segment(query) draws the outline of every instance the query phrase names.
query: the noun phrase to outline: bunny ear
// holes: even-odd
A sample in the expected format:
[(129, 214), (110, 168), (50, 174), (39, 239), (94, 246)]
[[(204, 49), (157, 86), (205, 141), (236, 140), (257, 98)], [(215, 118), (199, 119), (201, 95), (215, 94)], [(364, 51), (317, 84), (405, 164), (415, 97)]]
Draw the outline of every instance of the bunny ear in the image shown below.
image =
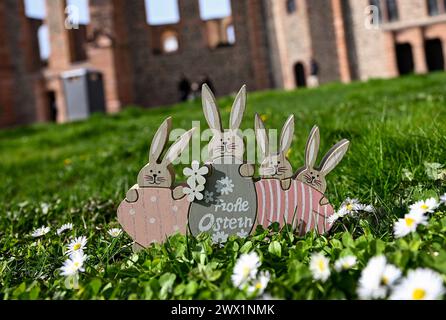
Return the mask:
[(239, 92), (238, 93), (233, 104), (230, 117), (230, 129), (234, 130), (238, 129), (241, 123), (245, 109), (246, 105), (246, 85), (243, 85)]
[(155, 134), (153, 139), (152, 142), (149, 153), (149, 162), (153, 163), (158, 161), (159, 158), (167, 141), (169, 133), (171, 129), (171, 124), (172, 118), (168, 116), (160, 126)]
[(291, 146), (292, 141), (294, 134), (294, 115), (290, 115), (287, 120), (282, 130), (280, 144), (280, 150), (282, 153), (286, 153), (289, 149)]
[(166, 154), (163, 161), (167, 165), (171, 164), (172, 163), (178, 158), (188, 145), (191, 138), (196, 129), (197, 128), (192, 128), (192, 129), (183, 134), (177, 141), (172, 144), (172, 145), (166, 153)]
[(346, 152), (347, 152), (349, 145), (349, 141), (345, 139), (343, 139), (331, 148), (321, 161), (320, 172), (324, 175), (326, 175), (335, 168), (342, 159)]
[(311, 131), (306, 145), (305, 156), (305, 163), (307, 167), (314, 167), (319, 149), (320, 140), (319, 129), (317, 126), (314, 126)]
[(213, 94), (207, 84), (202, 85), (202, 103), (204, 114), (210, 128), (222, 132), (221, 116), (217, 107), (215, 98)]
[(265, 127), (263, 122), (258, 114), (256, 112), (255, 117), (255, 128), (256, 136), (258, 144), (259, 145), (264, 157), (267, 157), (269, 153), (269, 142)]

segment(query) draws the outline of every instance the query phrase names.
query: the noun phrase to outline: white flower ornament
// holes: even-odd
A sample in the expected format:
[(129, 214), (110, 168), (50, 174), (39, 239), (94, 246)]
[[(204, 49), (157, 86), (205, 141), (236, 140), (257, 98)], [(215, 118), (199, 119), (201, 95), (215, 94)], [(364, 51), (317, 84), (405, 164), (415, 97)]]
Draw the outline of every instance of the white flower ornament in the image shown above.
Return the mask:
[(208, 174), (209, 170), (207, 166), (200, 167), (200, 165), (198, 161), (194, 160), (191, 164), (191, 168), (184, 168), (183, 172), (185, 176), (188, 176), (187, 183), (190, 186), (194, 182), (199, 185), (204, 185), (206, 181), (204, 177), (204, 175)]
[(195, 199), (201, 201), (199, 200), (203, 200), (204, 197), (202, 193), (200, 192), (204, 190), (204, 185), (201, 184), (197, 185), (195, 181), (196, 180), (192, 180), (190, 184), (188, 180), (188, 186), (190, 187), (184, 187), (183, 190), (184, 194), (186, 195), (189, 202), (193, 202)]

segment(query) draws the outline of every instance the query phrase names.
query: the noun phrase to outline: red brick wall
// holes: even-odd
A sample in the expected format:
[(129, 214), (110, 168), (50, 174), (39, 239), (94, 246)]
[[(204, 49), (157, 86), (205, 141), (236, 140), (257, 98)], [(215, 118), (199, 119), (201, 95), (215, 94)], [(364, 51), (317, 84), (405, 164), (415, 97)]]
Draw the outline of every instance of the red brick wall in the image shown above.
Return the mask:
[(211, 79), (218, 95), (227, 94), (238, 90), (245, 82), (250, 90), (264, 89), (271, 86), (269, 78), (265, 34), (259, 23), (262, 19), (259, 1), (232, 1), (232, 7), (236, 36), (236, 44), (231, 47), (224, 47), (212, 50), (207, 45), (205, 22), (200, 19), (198, 1), (179, 1), (181, 21), (175, 28), (179, 31), (180, 48), (178, 52), (166, 55), (157, 55), (153, 53), (150, 28), (146, 21), (144, 0), (136, 0), (127, 3), (123, 7), (123, 14), (127, 22), (121, 25), (126, 33), (127, 43), (129, 50), (131, 72), (133, 76), (133, 94), (135, 103), (145, 106), (163, 105), (179, 101), (179, 95), (177, 87), (180, 76), (183, 72), (192, 81), (199, 81), (202, 75), (208, 75)]
[(4, 0), (0, 2), (0, 121), (1, 127), (19, 124), (25, 124), (34, 122), (43, 119), (39, 116), (43, 114), (43, 110), (36, 110), (43, 105), (35, 102), (38, 101), (43, 101), (43, 93), (39, 90), (35, 90), (36, 86), (42, 79), (40, 73), (35, 71), (35, 53), (32, 49), (32, 36), (33, 28), (29, 20), (25, 17), (23, 2), (14, 0)]

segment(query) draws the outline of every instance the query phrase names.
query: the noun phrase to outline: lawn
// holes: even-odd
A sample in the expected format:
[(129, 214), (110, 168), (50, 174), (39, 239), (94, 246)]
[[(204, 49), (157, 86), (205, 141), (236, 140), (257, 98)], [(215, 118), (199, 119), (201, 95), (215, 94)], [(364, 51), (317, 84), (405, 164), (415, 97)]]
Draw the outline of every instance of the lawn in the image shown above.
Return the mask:
[[(408, 206), (418, 200), (436, 198), (445, 193), (445, 177), (439, 164), (446, 165), (446, 73), (389, 80), (373, 80), (366, 83), (332, 84), (315, 89), (250, 93), (242, 128), (253, 128), (255, 111), (263, 116), (267, 128), (280, 128), (290, 113), (296, 116), (295, 136), (289, 158), (295, 170), (303, 164), (306, 137), (314, 124), (319, 125), (321, 136), (321, 157), (333, 144), (343, 138), (351, 140), (350, 149), (340, 164), (328, 177), (327, 196), (337, 209), (348, 196), (374, 206), (375, 213), (354, 214), (336, 222), (329, 235), (322, 236), (311, 233), (301, 238), (286, 229), (280, 230), (274, 225), (268, 230), (259, 229), (248, 239), (231, 238), (223, 248), (213, 244), (204, 234), (197, 239), (178, 235), (172, 237), (163, 245), (155, 245), (136, 254), (132, 253), (130, 237), (123, 234), (113, 239), (107, 232), (110, 228), (119, 227), (116, 217), (116, 209), (126, 192), (136, 181), (137, 173), (146, 162), (151, 139), (159, 124), (170, 114), (173, 118), (173, 127), (191, 128), (193, 119), (201, 121), (201, 131), (207, 128), (199, 101), (161, 108), (144, 109), (130, 107), (115, 115), (95, 115), (87, 121), (59, 125), (43, 124), (0, 131), (0, 297), (6, 299), (165, 299), (252, 298), (257, 295), (234, 287), (231, 278), (235, 264), (242, 253), (257, 252), (261, 262), (260, 270), (268, 271), (271, 278), (266, 290), (267, 296), (282, 299), (357, 298), (358, 279), (371, 257), (382, 254), (406, 275), (410, 269), (430, 268), (446, 279), (446, 216), (444, 206), (429, 214), (429, 222), (403, 238), (395, 239), (392, 228), (394, 223), (408, 212)], [(71, 288), (59, 271), (65, 260), (64, 252), (71, 236), (87, 236), (85, 271), (78, 274), (78, 286)], [(310, 256), (320, 251), (329, 259), (331, 275), (325, 282), (315, 279), (309, 267)], [(332, 268), (337, 258), (355, 255), (358, 263), (347, 271), (337, 272)], [(227, 124), (233, 97), (219, 99), (223, 120)], [(31, 232), (42, 225), (51, 227), (51, 232), (39, 238), (30, 237)], [(55, 230), (65, 223), (73, 223), (74, 229), (57, 236)], [(177, 182), (182, 181), (182, 166), (177, 166)]]

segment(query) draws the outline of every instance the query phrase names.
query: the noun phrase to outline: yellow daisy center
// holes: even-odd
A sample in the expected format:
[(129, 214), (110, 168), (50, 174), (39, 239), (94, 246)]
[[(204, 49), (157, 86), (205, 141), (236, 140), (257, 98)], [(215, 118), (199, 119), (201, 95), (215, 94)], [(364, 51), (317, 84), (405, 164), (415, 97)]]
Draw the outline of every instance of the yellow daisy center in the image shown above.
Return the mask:
[(250, 272), (250, 268), (247, 266), (246, 265), (243, 269), (243, 272), (244, 276), (248, 276), (248, 275)]
[(382, 280), (381, 278), (382, 284), (387, 285), (389, 284), (389, 278), (386, 276), (382, 276)]
[(426, 204), (422, 204), (421, 207), (421, 209), (425, 210), (429, 209), (429, 206)]
[(415, 220), (412, 218), (406, 217), (405, 220), (407, 226), (410, 227), (414, 224)]
[(74, 262), (75, 267), (79, 267), (79, 262)]
[(325, 269), (325, 265), (323, 261), (321, 259), (318, 263), (318, 269), (319, 267), (320, 271), (324, 271)]
[(76, 251), (80, 249), (81, 248), (81, 244), (80, 243), (76, 243), (73, 247), (73, 250)]
[(420, 300), (424, 299), (426, 295), (426, 291), (424, 289), (420, 288), (416, 288), (412, 293), (412, 298), (415, 300)]
[(353, 209), (353, 205), (350, 203), (346, 205), (347, 210), (351, 211)]
[(259, 281), (257, 284), (256, 282), (255, 288), (257, 289), (261, 289), (262, 287), (262, 285)]

